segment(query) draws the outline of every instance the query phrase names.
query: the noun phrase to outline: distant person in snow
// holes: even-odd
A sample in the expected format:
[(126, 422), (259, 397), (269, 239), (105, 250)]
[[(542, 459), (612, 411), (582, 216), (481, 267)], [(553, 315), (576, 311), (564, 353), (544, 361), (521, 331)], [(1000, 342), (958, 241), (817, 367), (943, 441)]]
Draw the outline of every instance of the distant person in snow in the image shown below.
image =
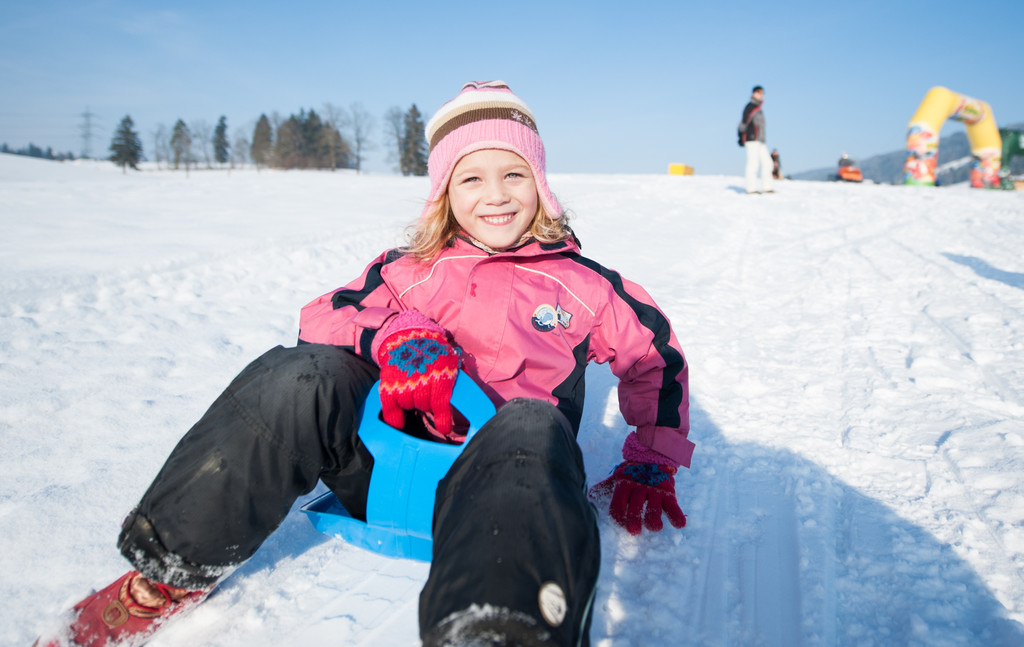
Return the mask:
[[(772, 160), (766, 145), (766, 138), (765, 117), (762, 109), (764, 94), (763, 86), (757, 85), (752, 90), (752, 95), (750, 100), (743, 110), (741, 121), (738, 126), (739, 144), (746, 149), (745, 186), (747, 193), (769, 193), (773, 192), (771, 181)], [(758, 184), (758, 172), (760, 168), (760, 183)]]
[(779, 153), (777, 149), (772, 149), (771, 156), (773, 164), (773, 168), (772, 175), (773, 179), (781, 179), (781, 164), (780, 157)]
[[(297, 347), (271, 349), (243, 370), (181, 440), (123, 525), (117, 545), (134, 569), (73, 607), (55, 636), (39, 640), (38, 646), (138, 643), (169, 618), (201, 602), (221, 580), (248, 559), (285, 518), (297, 498), (323, 482), (354, 517), (364, 519), (373, 458), (356, 434), (362, 404), (378, 378), (383, 417), (388, 424), (443, 442), (462, 442), (467, 429), (450, 404), (455, 379), (462, 370), (488, 394), (498, 412), (478, 431), (435, 491), (432, 564), (418, 607), (423, 645), (588, 645), (592, 603), (600, 562), (598, 519), (592, 500), (605, 504), (612, 520), (632, 535), (663, 530), (663, 516), (678, 529), (686, 524), (675, 493), (676, 470), (689, 465), (694, 446), (688, 438), (688, 364), (666, 316), (641, 287), (580, 254), (579, 244), (546, 180), (544, 147), (531, 111), (503, 82), (470, 82), (428, 122), (430, 196), (404, 247), (382, 252), (357, 278), (302, 307)], [(621, 463), (587, 493), (583, 457), (576, 441), (583, 410), (585, 367), (590, 361), (607, 362), (620, 381), (619, 402), (625, 421), (634, 428), (624, 439)]]

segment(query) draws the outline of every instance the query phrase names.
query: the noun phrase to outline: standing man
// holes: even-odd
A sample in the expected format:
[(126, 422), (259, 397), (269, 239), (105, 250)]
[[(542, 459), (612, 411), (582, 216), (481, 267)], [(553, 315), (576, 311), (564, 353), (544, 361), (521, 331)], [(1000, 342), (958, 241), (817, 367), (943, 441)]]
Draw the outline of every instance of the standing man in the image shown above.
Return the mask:
[[(738, 127), (740, 145), (746, 149), (746, 158), (745, 181), (747, 193), (773, 193), (771, 186), (773, 163), (765, 142), (766, 136), (765, 119), (762, 108), (764, 92), (763, 87), (758, 85), (753, 88), (750, 101), (743, 110), (742, 119)], [(758, 168), (760, 168), (760, 192), (757, 187)]]

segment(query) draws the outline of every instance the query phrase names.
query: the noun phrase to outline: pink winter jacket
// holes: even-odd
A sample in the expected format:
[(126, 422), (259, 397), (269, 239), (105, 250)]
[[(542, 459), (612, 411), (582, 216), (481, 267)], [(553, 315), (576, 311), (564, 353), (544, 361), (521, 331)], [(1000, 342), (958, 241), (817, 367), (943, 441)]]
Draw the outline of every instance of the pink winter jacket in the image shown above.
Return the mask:
[(459, 238), (428, 265), (392, 249), (373, 261), (358, 279), (307, 304), (301, 312), (299, 341), (343, 346), (373, 363), (374, 336), (400, 311), (416, 309), (449, 331), (462, 351), (463, 369), (498, 406), (516, 397), (541, 399), (557, 406), (578, 431), (583, 409), (585, 367), (589, 361), (607, 362), (619, 380), (619, 404), (626, 423), (636, 426), (639, 443), (688, 468), (694, 445), (688, 439), (688, 366), (668, 320), (642, 288), (581, 255), (574, 241), (551, 244), (532, 242), (516, 249), (492, 254)]

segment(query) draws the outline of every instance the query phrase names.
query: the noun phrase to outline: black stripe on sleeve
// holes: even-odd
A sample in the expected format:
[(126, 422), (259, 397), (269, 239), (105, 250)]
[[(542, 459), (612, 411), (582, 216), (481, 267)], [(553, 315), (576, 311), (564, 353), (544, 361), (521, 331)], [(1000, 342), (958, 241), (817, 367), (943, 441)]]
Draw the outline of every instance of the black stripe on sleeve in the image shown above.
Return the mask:
[(657, 422), (657, 426), (678, 427), (681, 423), (679, 411), (684, 391), (676, 379), (685, 366), (685, 361), (682, 355), (670, 345), (671, 325), (667, 318), (655, 307), (638, 300), (625, 289), (620, 275), (592, 260), (576, 254), (566, 255), (566, 257), (598, 274), (612, 285), (616, 295), (632, 309), (641, 324), (652, 332), (654, 348), (664, 360), (665, 366), (662, 372), (662, 383), (659, 390)]
[(333, 309), (338, 309), (348, 306), (354, 307), (360, 311), (366, 307), (361, 303), (365, 298), (384, 283), (381, 273), (383, 267), (401, 258), (406, 254), (394, 249), (387, 252), (383, 261), (375, 264), (367, 271), (366, 280), (362, 288), (357, 290), (341, 289), (334, 293), (331, 298)]

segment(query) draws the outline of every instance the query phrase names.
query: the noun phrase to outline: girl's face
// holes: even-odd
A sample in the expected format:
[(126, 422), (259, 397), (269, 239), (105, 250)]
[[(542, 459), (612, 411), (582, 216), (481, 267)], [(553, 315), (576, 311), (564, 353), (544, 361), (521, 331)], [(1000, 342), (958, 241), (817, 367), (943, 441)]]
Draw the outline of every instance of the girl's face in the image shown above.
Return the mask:
[(503, 250), (515, 245), (529, 228), (538, 210), (539, 199), (533, 174), (527, 162), (513, 152), (495, 149), (486, 149), (468, 154), (455, 165), (448, 188), (448, 196), (454, 217), (463, 230), (475, 239), (493, 249)]

